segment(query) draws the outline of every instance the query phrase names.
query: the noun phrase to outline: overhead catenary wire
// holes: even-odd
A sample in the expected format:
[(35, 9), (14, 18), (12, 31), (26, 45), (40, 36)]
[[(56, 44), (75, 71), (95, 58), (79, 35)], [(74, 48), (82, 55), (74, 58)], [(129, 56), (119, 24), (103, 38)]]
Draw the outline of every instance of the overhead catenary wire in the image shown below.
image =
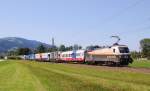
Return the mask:
[[(131, 9), (135, 7), (145, 1), (146, 0), (137, 0), (137, 1), (133, 3), (127, 7), (123, 9), (115, 14), (108, 18), (107, 19), (103, 24), (108, 23), (112, 21), (126, 12)], [(144, 27), (135, 29), (127, 30), (119, 33), (122, 33), (120, 34), (130, 31), (128, 32), (133, 32), (142, 30), (146, 30), (150, 29), (150, 26), (148, 26)], [(149, 17), (146, 19), (146, 23), (150, 21), (150, 17)], [(144, 22), (140, 23), (140, 25), (143, 24), (145, 24), (145, 20)]]
[(139, 0), (129, 6), (119, 11), (115, 14), (110, 17), (109, 17), (105, 20), (103, 24), (106, 23), (108, 23), (112, 21), (126, 12), (132, 8), (136, 7), (138, 5), (144, 1), (145, 0)]

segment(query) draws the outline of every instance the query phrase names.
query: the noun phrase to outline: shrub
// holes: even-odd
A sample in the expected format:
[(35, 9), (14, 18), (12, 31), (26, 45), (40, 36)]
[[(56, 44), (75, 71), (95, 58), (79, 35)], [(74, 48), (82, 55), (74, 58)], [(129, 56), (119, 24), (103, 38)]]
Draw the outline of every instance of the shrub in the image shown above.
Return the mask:
[(19, 60), (21, 60), (21, 58), (17, 56), (8, 56), (8, 59)]

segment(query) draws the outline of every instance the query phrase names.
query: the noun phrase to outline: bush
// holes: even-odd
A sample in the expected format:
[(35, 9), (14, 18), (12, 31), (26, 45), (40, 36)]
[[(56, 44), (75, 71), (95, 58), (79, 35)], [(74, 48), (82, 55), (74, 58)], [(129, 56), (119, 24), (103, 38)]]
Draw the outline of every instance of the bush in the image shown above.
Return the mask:
[(2, 56), (0, 56), (0, 59), (4, 59), (4, 57)]
[(8, 59), (19, 60), (21, 60), (21, 58), (17, 56), (8, 56)]
[(150, 57), (146, 58), (149, 60), (150, 60)]

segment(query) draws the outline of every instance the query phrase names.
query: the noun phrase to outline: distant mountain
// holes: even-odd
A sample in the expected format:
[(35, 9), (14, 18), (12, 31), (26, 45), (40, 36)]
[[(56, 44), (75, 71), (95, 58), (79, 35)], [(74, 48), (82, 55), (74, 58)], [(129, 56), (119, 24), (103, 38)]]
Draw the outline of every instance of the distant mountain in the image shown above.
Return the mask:
[(27, 48), (25, 47), (33, 49), (36, 48), (41, 44), (42, 44), (47, 47), (52, 47), (52, 46), (45, 43), (39, 42), (40, 41), (30, 40), (26, 39), (17, 37), (8, 37), (4, 38), (0, 38), (0, 52), (4, 52), (15, 48)]

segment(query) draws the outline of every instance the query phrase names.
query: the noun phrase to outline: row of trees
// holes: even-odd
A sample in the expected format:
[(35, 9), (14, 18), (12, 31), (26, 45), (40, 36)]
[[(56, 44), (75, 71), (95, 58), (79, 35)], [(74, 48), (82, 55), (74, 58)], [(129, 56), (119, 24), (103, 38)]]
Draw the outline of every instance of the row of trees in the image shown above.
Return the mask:
[(146, 58), (150, 59), (150, 39), (146, 38), (148, 39), (144, 39), (140, 41), (141, 51), (139, 52), (135, 51), (131, 52), (131, 56), (136, 59), (141, 58)]
[(75, 50), (82, 49), (82, 46), (76, 45), (72, 46), (68, 46), (62, 45), (58, 47), (54, 46), (53, 46), (49, 48), (46, 47), (42, 44), (40, 44), (37, 48), (33, 49), (27, 48), (19, 48), (8, 51), (7, 54), (8, 56), (12, 56), (13, 54), (13, 56), (20, 55), (26, 55), (34, 53), (42, 53), (47, 52), (62, 51), (67, 51), (75, 49)]
[(150, 60), (150, 39), (144, 39), (140, 41), (141, 48), (142, 52), (142, 56), (146, 58), (149, 58)]
[[(40, 45), (35, 49), (26, 48), (22, 48), (14, 49), (10, 51), (8, 51), (7, 55), (10, 56), (14, 55), (12, 56), (20, 55), (26, 55), (34, 53), (40, 53), (49, 52), (62, 51), (77, 50), (82, 49), (82, 46), (77, 45), (71, 46), (60, 45), (59, 47), (53, 46), (50, 48), (48, 48), (41, 44), (42, 45)], [(90, 45), (92, 46), (87, 46), (86, 49), (89, 50), (93, 50), (97, 48), (103, 48), (101, 46), (95, 45), (94, 46)]]
[(133, 51), (131, 53), (132, 58), (137, 59), (143, 58), (142, 57), (142, 53), (141, 52)]

